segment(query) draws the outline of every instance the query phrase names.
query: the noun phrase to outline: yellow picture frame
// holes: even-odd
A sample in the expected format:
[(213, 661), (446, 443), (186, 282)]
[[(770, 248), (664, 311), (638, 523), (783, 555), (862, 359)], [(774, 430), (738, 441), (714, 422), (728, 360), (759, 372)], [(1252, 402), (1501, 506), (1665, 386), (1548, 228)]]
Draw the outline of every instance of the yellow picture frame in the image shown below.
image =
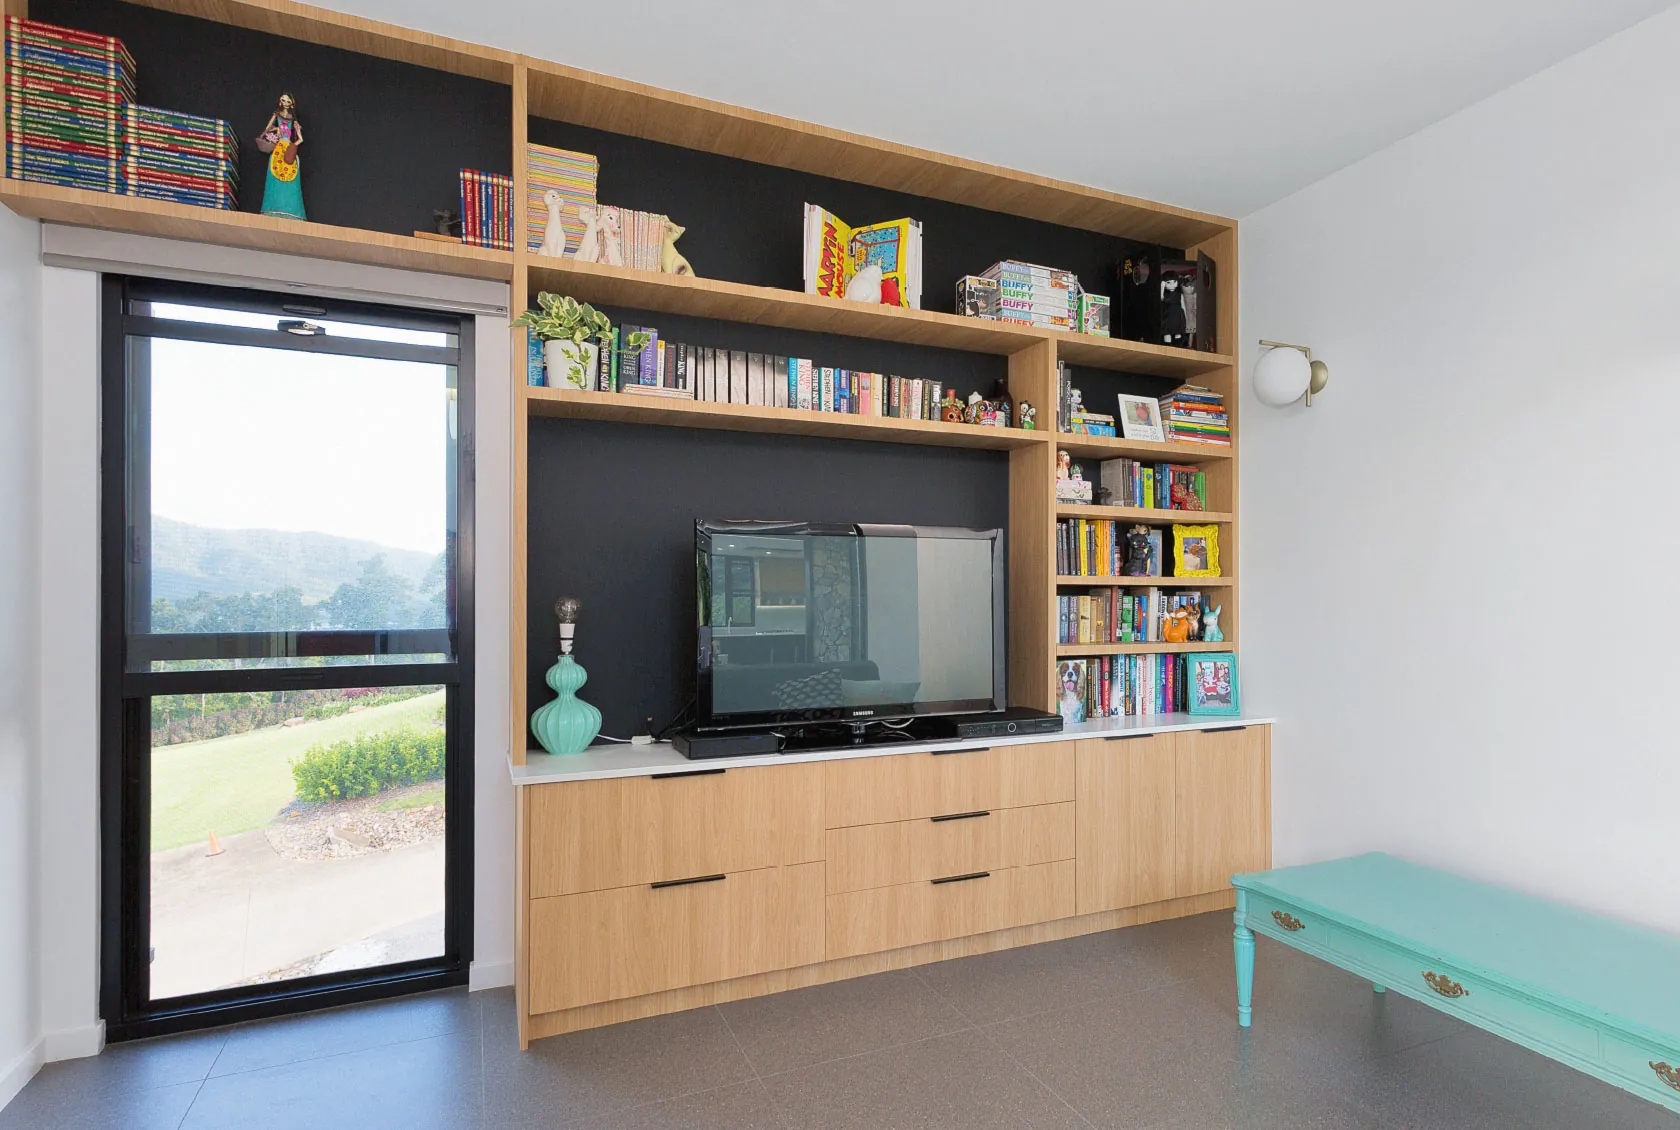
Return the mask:
[(1219, 533), (1217, 525), (1177, 525), (1172, 526), (1174, 570), (1174, 577), (1221, 577), (1218, 539)]

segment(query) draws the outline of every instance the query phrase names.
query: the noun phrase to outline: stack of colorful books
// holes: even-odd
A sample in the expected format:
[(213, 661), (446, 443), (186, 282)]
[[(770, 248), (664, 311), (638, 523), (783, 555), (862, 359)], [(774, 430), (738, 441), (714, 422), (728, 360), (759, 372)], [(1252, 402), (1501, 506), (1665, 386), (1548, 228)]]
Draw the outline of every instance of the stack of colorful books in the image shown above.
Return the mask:
[(226, 210), (235, 210), (238, 179), (238, 142), (231, 126), (223, 120), (129, 103), (125, 111), (123, 175), (127, 195)]
[(1228, 413), (1221, 395), (1201, 386), (1185, 385), (1160, 400), (1162, 425), (1168, 441), (1230, 445), (1231, 439)]
[(513, 178), (509, 175), (462, 168), (460, 172), (462, 239), (465, 244), (509, 251), (513, 248), (512, 216)]
[(1072, 272), (1015, 261), (1000, 261), (987, 269), (980, 277), (996, 281), (999, 289), (998, 312), (999, 320), (1038, 327), (1071, 330), (1078, 326), (1080, 285), (1076, 275)]
[(580, 206), (593, 207), (597, 204), (598, 158), (591, 154), (527, 143), (527, 246), (532, 251), (540, 249), (545, 237), (549, 212), (545, 196), (551, 190), (559, 196), (562, 224), (567, 236), (567, 254), (575, 254), (585, 227), (578, 210)]
[(135, 64), (120, 40), (10, 16), (6, 20), (6, 170), (9, 177), (70, 187), (122, 193), (124, 108), (135, 98)]

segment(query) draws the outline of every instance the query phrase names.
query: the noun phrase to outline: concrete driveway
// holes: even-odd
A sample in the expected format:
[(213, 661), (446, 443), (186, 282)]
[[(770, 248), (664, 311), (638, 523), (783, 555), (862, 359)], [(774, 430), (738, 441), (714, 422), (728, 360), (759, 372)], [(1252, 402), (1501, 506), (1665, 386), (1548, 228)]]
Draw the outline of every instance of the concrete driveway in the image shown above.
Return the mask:
[[(152, 999), (160, 999), (219, 988), (280, 971), (289, 976), (434, 956), (443, 953), (444, 841), (442, 837), (388, 851), (322, 861), (295, 861), (276, 854), (260, 829), (226, 837), (224, 854), (207, 858), (203, 843), (155, 853), (151, 859)], [(320, 959), (307, 971), (292, 968), (311, 959)]]

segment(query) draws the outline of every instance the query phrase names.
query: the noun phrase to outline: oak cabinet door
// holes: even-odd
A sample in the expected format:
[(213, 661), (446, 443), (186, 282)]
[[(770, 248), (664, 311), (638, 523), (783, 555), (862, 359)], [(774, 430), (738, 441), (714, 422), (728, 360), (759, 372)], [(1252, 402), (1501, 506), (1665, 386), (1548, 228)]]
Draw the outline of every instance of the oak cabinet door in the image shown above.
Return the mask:
[(1177, 820), (1184, 801), (1175, 799), (1178, 782), (1174, 734), (1139, 737), (1081, 740), (1077, 748), (1077, 913), (1085, 914), (1161, 901), (1178, 895), (1176, 866)]
[(1233, 873), (1265, 869), (1268, 864), (1269, 789), (1266, 726), (1249, 726), (1244, 728), (1206, 731), (1183, 731), (1176, 734), (1176, 895), (1185, 896), (1225, 890)]

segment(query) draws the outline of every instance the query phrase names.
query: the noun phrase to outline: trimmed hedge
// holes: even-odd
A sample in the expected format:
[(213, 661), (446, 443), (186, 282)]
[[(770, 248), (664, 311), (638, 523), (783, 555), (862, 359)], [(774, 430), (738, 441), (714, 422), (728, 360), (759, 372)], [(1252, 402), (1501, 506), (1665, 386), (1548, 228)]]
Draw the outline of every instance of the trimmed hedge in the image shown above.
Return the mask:
[(409, 727), (396, 730), (362, 735), (327, 745), (315, 745), (290, 764), (300, 801), (313, 802), (370, 795), (388, 787), (411, 784), (443, 777), (445, 761), (445, 735), (441, 729), (421, 731)]

